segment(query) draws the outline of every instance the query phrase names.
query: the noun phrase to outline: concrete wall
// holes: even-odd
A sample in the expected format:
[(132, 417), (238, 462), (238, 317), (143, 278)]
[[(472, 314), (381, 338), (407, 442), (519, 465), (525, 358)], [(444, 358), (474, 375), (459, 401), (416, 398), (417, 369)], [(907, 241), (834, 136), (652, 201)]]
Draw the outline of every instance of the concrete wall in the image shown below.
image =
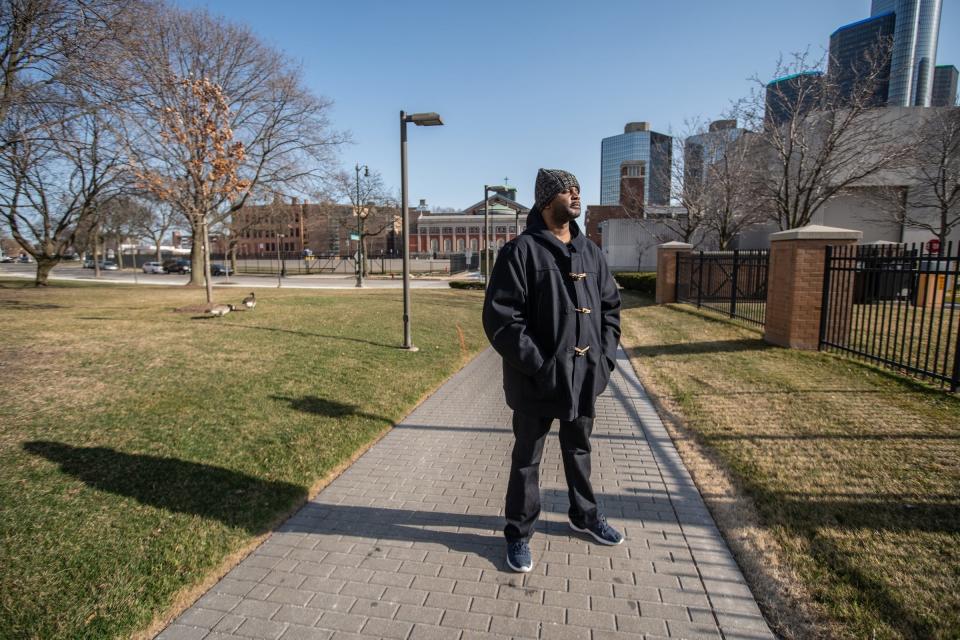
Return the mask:
[[(613, 271), (657, 271), (657, 245), (674, 240), (681, 240), (665, 223), (653, 220), (617, 219), (609, 219), (600, 224), (603, 241), (602, 249), (608, 264)], [(698, 234), (693, 240), (696, 249), (714, 249), (714, 245), (704, 245), (702, 234)]]

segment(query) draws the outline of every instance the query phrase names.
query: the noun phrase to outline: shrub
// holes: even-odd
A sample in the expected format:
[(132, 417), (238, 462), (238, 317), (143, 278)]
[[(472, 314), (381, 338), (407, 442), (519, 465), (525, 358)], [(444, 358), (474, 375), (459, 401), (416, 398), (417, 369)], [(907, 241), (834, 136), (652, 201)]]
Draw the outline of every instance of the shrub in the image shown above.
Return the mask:
[(614, 274), (615, 279), (623, 289), (635, 291), (647, 295), (654, 296), (656, 291), (656, 281), (657, 277), (655, 272), (620, 272)]
[(483, 290), (485, 287), (484, 283), (480, 281), (449, 281), (449, 287), (456, 289), (462, 289)]

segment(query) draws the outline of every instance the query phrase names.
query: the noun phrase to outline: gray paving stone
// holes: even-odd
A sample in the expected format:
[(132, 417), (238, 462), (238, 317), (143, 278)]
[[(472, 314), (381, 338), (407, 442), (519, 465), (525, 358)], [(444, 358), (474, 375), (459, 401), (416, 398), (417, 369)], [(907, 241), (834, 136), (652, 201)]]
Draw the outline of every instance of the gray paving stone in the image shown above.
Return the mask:
[(209, 629), (189, 626), (184, 624), (177, 623), (169, 626), (160, 634), (157, 636), (157, 640), (201, 640), (209, 633)]
[(253, 618), (244, 621), (234, 633), (241, 636), (252, 638), (268, 640), (276, 640), (286, 629), (286, 623), (277, 622)]
[(468, 364), (290, 519), (157, 637), (162, 638), (347, 638), (591, 638), (689, 637), (773, 639), (743, 578), (639, 380), (621, 351), (609, 388), (598, 400), (594, 436), (593, 481), (602, 511), (626, 536), (625, 543), (615, 547), (601, 546), (569, 530), (566, 519), (567, 493), (555, 430), (547, 440), (541, 466), (542, 515), (531, 543), (535, 565), (530, 575), (509, 573), (504, 560), (502, 508), (512, 442), (511, 413), (503, 402), (499, 357), (489, 349)]
[(413, 624), (400, 621), (377, 618), (370, 618), (361, 630), (362, 635), (384, 638), (393, 638), (401, 640), (405, 640), (408, 636), (413, 628)]
[(281, 635), (281, 640), (329, 640), (333, 634), (330, 630), (321, 629), (310, 626), (294, 625), (293, 624), (288, 626), (287, 630)]

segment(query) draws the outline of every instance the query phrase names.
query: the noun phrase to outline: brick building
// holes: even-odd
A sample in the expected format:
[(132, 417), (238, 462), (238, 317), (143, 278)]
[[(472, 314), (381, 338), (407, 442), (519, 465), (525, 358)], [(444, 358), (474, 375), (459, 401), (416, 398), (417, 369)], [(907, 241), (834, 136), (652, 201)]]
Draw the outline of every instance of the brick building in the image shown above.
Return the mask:
[[(484, 224), (484, 201), (480, 201), (459, 212), (445, 213), (434, 213), (427, 210), (425, 201), (421, 200), (420, 206), (411, 210), (409, 250), (412, 254), (446, 256), (453, 253), (476, 252), (482, 247)], [(487, 201), (491, 246), (499, 248), (524, 230), (529, 209), (516, 201), (516, 188), (510, 188), (502, 191), (492, 192)]]
[(602, 242), (601, 223), (607, 220), (628, 218), (635, 219), (644, 217), (645, 208), (643, 203), (644, 185), (645, 176), (632, 170), (627, 162), (621, 168), (620, 184), (618, 192), (620, 200), (618, 204), (600, 205), (588, 205), (586, 212), (585, 230), (587, 237), (602, 248)]
[[(302, 203), (295, 197), (288, 203), (277, 197), (271, 204), (246, 206), (234, 214), (230, 226), (230, 232), (238, 257), (277, 253), (278, 247), (281, 253), (301, 255), (308, 250), (315, 255), (349, 256), (356, 252), (357, 242), (350, 237), (357, 232), (356, 219), (353, 206), (334, 203)], [(399, 255), (399, 225), (397, 213), (392, 207), (372, 211), (364, 232), (368, 233), (385, 227), (380, 234), (366, 237), (366, 251), (369, 256)], [(222, 253), (227, 249), (225, 239), (221, 238), (213, 245), (215, 251)]]

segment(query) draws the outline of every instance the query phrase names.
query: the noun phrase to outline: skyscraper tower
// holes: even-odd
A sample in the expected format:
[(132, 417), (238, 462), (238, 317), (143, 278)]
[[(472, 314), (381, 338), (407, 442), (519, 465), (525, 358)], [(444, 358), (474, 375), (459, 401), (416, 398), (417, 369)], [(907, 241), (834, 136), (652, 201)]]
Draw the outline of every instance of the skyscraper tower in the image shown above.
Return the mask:
[(618, 205), (621, 199), (620, 185), (622, 177), (637, 178), (644, 178), (644, 204), (653, 204), (664, 205), (669, 204), (670, 196), (672, 145), (672, 137), (651, 130), (648, 122), (632, 122), (626, 124), (623, 134), (603, 138), (601, 145), (601, 182), (600, 205)]
[(895, 25), (887, 106), (930, 106), (941, 12), (942, 0), (871, 0), (871, 17), (891, 12), (895, 13)]
[(890, 69), (890, 58), (883, 59), (883, 68), (879, 70), (872, 96), (868, 97), (861, 94), (862, 90), (859, 86), (867, 66), (874, 64), (873, 58), (885, 51), (881, 47), (893, 41), (896, 23), (896, 16), (892, 11), (864, 19), (838, 28), (830, 37), (828, 73), (837, 86), (841, 99), (849, 104), (856, 92), (858, 100), (868, 98), (870, 106), (883, 106), (888, 104)]

